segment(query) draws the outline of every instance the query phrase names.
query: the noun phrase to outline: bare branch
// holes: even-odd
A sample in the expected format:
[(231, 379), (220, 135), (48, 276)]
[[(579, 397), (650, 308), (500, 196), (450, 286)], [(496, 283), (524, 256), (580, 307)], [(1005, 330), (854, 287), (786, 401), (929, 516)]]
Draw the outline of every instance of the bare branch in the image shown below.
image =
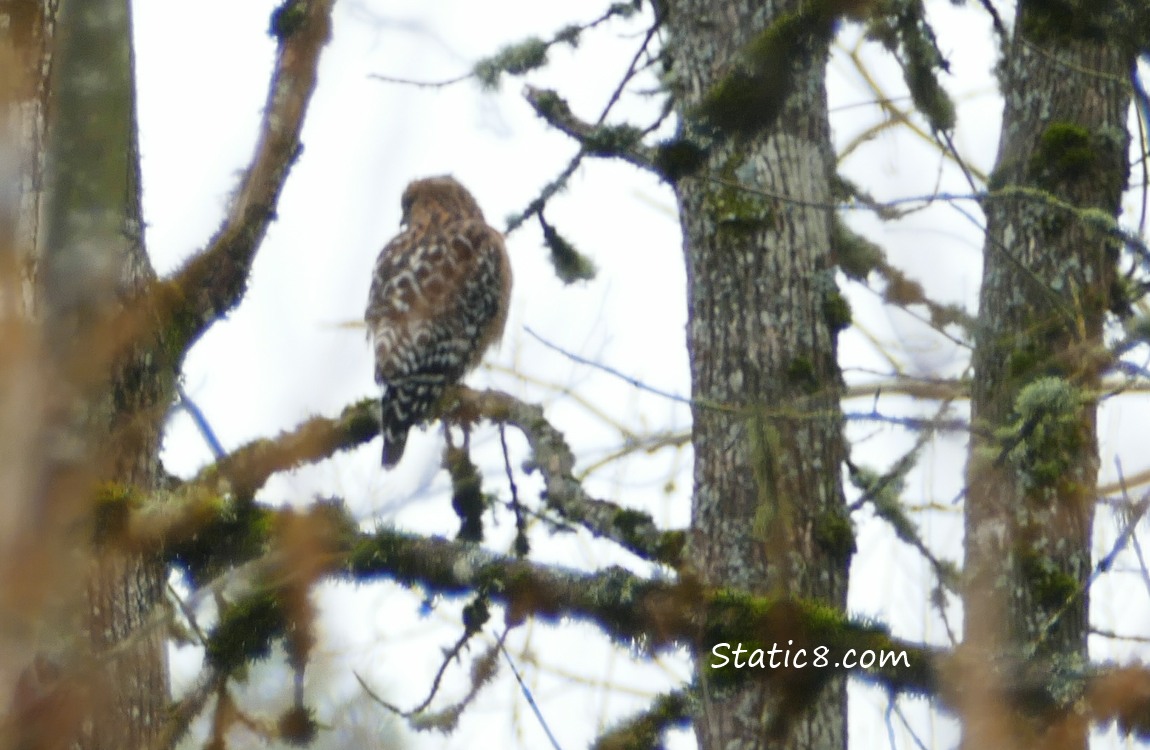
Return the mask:
[(311, 96), (316, 86), (319, 54), (330, 36), (332, 0), (289, 0), (276, 13), (280, 43), (256, 150), (222, 225), (205, 250), (190, 259), (174, 276), (158, 286), (161, 315), (174, 325), (173, 340), (168, 341), (169, 350), (184, 352), (215, 322), (242, 300), (254, 258), (275, 215), (276, 206), (289, 171), (301, 152), (300, 134)]

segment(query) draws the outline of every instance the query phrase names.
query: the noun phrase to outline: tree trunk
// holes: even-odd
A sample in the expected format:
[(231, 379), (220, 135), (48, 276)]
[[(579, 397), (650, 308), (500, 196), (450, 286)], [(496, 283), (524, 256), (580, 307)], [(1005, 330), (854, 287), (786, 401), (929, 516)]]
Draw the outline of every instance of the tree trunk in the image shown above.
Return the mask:
[[(110, 543), (108, 509), (124, 508), (160, 487), (159, 435), (175, 382), (174, 365), (149, 334), (151, 320), (133, 302), (155, 277), (143, 248), (129, 7), (128, 0), (62, 0), (58, 11), (51, 0), (40, 3), (9, 3), (7, 10), (25, 22), (32, 13), (38, 33), (26, 37), (20, 58), (31, 86), (20, 105), (40, 117), (21, 137), (26, 151), (23, 199), (12, 248), (23, 280), (31, 280), (31, 304), (22, 310), (24, 328), (35, 332), (39, 418), (19, 426), (39, 451), (32, 506), (5, 552), (5, 580), (25, 595), (17, 603), (29, 629), (24, 656), (31, 661), (20, 675), (13, 700), (13, 745), (44, 747), (137, 748), (150, 746), (162, 725), (168, 698), (164, 619), (157, 610), (162, 604), (167, 572), (157, 559)], [(45, 134), (42, 112), (51, 113)]]
[[(670, 31), (671, 77), (684, 145), (707, 150), (702, 168), (676, 182), (687, 266), (689, 317), (687, 337), (692, 371), (695, 466), (691, 561), (707, 584), (815, 601), (843, 609), (853, 537), (839, 478), (845, 456), (840, 405), (841, 377), (836, 358), (836, 337), (844, 309), (829, 260), (834, 159), (829, 137), (824, 77), (830, 34), (818, 21), (795, 48), (785, 49), (783, 24), (792, 21), (803, 3), (681, 0), (667, 3), (665, 25)], [(845, 748), (846, 681), (837, 677), (813, 692), (795, 686), (814, 674), (781, 673), (769, 682), (753, 678), (733, 689), (709, 688), (707, 655), (701, 653), (697, 669), (708, 700), (695, 727), (703, 748)], [(741, 84), (752, 101), (739, 101)], [(717, 96), (732, 95), (733, 107)]]
[(1079, 213), (1087, 208), (1115, 218), (1127, 176), (1129, 77), (1135, 54), (1109, 34), (1097, 32), (1115, 3), (1091, 3), (1079, 21), (1048, 4), (1022, 2), (1000, 74), (1005, 101), (1000, 147), (986, 210), (988, 219), (972, 399), (973, 426), (965, 514), (965, 642), (973, 658), (960, 705), (966, 748), (1086, 747), (1086, 724), (1052, 730), (1007, 707), (1000, 690), (1008, 672), (1035, 656), (1053, 657), (1069, 671), (1086, 668), (1089, 606), (1086, 585), (1091, 569), (1091, 530), (1098, 461), (1095, 426), (1100, 371), (1109, 363), (1101, 333), (1115, 283), (1118, 246), (1109, 234)]

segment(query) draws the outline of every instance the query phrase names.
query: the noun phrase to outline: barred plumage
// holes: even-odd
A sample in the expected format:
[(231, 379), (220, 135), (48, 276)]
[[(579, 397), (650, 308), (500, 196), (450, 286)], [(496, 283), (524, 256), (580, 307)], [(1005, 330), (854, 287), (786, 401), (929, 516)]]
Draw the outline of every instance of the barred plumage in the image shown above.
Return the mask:
[(459, 381), (468, 370), (478, 364), (488, 346), (501, 336), (507, 315), (511, 283), (510, 266), (501, 234), (486, 223), (476, 201), (462, 185), (448, 175), (414, 181), (405, 189), (402, 200), (404, 230), (384, 247), (376, 262), (365, 318), (376, 352), (375, 378), (383, 387), (382, 410), (383, 466), (393, 467), (402, 457), (409, 429), (427, 417), (447, 387)]

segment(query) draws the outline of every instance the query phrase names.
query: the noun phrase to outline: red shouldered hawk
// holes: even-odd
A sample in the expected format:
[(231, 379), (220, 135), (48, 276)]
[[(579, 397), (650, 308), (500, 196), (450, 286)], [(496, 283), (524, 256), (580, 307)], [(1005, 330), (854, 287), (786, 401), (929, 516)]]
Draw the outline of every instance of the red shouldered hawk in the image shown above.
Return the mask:
[(445, 390), (479, 362), (486, 348), (501, 337), (507, 315), (511, 284), (510, 265), (501, 233), (487, 225), (476, 201), (463, 186), (449, 175), (412, 181), (402, 195), (403, 231), (382, 249), (375, 266), (365, 318), (376, 352), (375, 380), (383, 386), (381, 430), (383, 438), (382, 462), (385, 467), (395, 466), (402, 457), (409, 429), (426, 418)]

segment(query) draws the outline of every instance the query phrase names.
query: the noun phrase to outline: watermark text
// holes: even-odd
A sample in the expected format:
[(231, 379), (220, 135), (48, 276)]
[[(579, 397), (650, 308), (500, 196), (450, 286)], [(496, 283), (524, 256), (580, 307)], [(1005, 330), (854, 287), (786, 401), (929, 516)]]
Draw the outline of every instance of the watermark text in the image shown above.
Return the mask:
[(716, 669), (732, 666), (737, 669), (750, 668), (760, 669), (805, 668), (865, 669), (901, 666), (910, 667), (907, 651), (866, 650), (847, 649), (839, 655), (832, 654), (832, 649), (826, 645), (809, 648), (792, 648), (794, 641), (789, 639), (785, 648), (775, 643), (768, 649), (759, 648), (747, 649), (741, 643), (731, 644), (726, 642), (715, 644), (711, 650), (712, 660), (709, 667)]

